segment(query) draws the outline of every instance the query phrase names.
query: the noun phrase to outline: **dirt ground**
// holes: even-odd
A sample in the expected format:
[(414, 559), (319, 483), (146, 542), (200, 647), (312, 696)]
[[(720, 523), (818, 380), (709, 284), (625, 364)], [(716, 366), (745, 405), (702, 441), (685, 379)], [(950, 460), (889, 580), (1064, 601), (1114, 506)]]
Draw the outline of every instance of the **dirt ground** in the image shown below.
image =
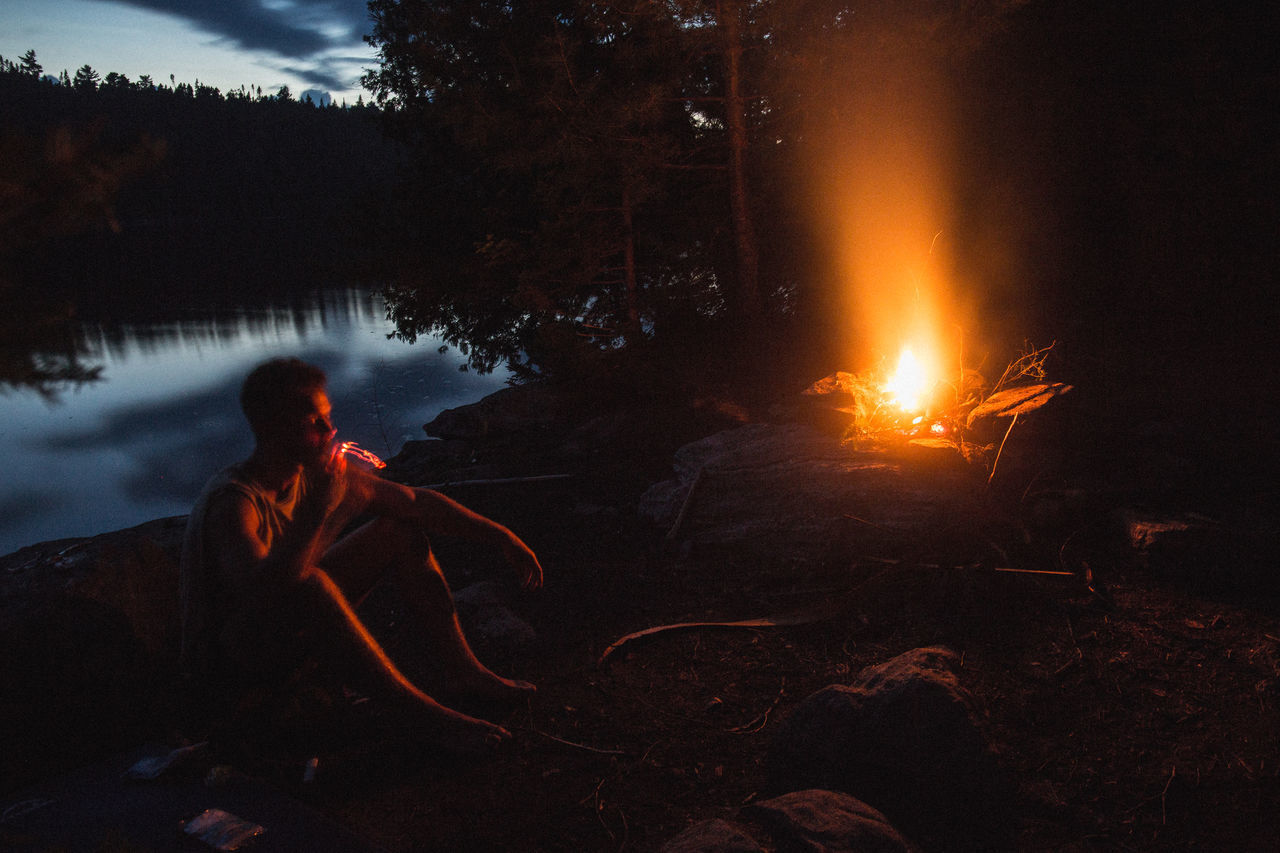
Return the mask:
[[(538, 682), (537, 698), (503, 718), (515, 741), (492, 758), (447, 758), (417, 750), (332, 758), (317, 785), (293, 785), (300, 795), (392, 850), (656, 850), (692, 822), (715, 817), (741, 821), (767, 846), (770, 838), (742, 807), (769, 796), (765, 757), (782, 720), (810, 693), (914, 647), (945, 644), (962, 655), (961, 683), (979, 699), (989, 745), (1012, 781), (1007, 847), (1016, 850), (1268, 850), (1280, 843), (1280, 632), (1275, 601), (1209, 594), (1156, 578), (1100, 533), (1073, 541), (1072, 576), (1003, 573), (981, 566), (924, 565), (920, 546), (867, 537), (865, 555), (844, 555), (821, 564), (794, 564), (743, 553), (680, 553), (621, 510), (604, 477), (593, 496), (578, 486), (532, 486), (482, 507), (524, 533), (546, 563), (547, 588), (515, 605), (540, 634), (536, 647), (517, 660), (493, 660), (495, 667)], [(599, 661), (610, 644), (631, 632), (672, 623), (820, 613), (834, 605), (835, 615), (791, 628), (685, 628), (630, 641)], [(898, 826), (929, 850), (959, 849), (953, 837), (903, 817)]]
[[(981, 728), (1009, 781), (1005, 837), (996, 850), (1275, 850), (1280, 841), (1280, 604), (1247, 585), (1223, 589), (1156, 574), (1116, 541), (1105, 520), (997, 558), (974, 531), (940, 531), (909, 541), (870, 528), (843, 552), (809, 562), (730, 549), (683, 549), (637, 518), (634, 504), (646, 485), (668, 476), (670, 454), (645, 452), (643, 463), (621, 458), (585, 467), (568, 479), (460, 491), (454, 496), (514, 528), (538, 552), (547, 572), (546, 588), (528, 596), (511, 587), (513, 608), (537, 630), (537, 642), (519, 652), (480, 650), (495, 670), (537, 682), (539, 692), (523, 708), (494, 712), (515, 738), (491, 757), (450, 756), (424, 745), (412, 732), (344, 742), (302, 730), (291, 742), (233, 756), (239, 770), (260, 776), (390, 850), (655, 851), (693, 822), (716, 817), (739, 821), (771, 850), (770, 836), (745, 807), (770, 796), (767, 753), (781, 724), (804, 697), (829, 684), (852, 682), (861, 669), (920, 646), (946, 645), (961, 655), (960, 681), (982, 706)], [(141, 724), (116, 726), (119, 743), (93, 735), (102, 751), (189, 733), (182, 715), (159, 702)], [(789, 627), (681, 629), (635, 639), (602, 656), (620, 637), (663, 624), (798, 615), (811, 619)], [(418, 648), (389, 597), (368, 604), (393, 654), (412, 674)], [(900, 829), (929, 851), (973, 849), (918, 816), (890, 814)], [(454, 577), (455, 587), (502, 567), (453, 552), (441, 547), (445, 567), (470, 567), (474, 577)], [(302, 765), (312, 755), (320, 759), (315, 781), (302, 783)], [(57, 772), (56, 740), (50, 740), (41, 772)], [(1011, 566), (1071, 573), (1046, 575), (992, 571)], [(530, 473), (505, 463), (505, 473)]]

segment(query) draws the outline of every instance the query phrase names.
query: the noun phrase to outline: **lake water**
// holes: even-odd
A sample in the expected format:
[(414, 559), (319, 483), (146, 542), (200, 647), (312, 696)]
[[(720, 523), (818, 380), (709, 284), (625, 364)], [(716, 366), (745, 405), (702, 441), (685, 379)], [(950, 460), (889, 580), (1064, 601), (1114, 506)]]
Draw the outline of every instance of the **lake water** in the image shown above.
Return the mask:
[(479, 375), (457, 369), (466, 359), (453, 348), (441, 353), (439, 340), (422, 338), (412, 345), (386, 337), (393, 329), (380, 298), (360, 290), (322, 292), (286, 307), (246, 308), (217, 316), (146, 326), (85, 327), (89, 363), (103, 365), (101, 381), (63, 390), (52, 403), (29, 389), (0, 392), (0, 471), (5, 472), (0, 497), (0, 556), (40, 541), (97, 534), (188, 511), (205, 480), (218, 469), (247, 455), (253, 443), (236, 401), (240, 384), (252, 366), (272, 356), (298, 356), (326, 370), (338, 434), (388, 458), (398, 452), (406, 440), (427, 438), (420, 427), (443, 410), (473, 402), (504, 385), (506, 373)]

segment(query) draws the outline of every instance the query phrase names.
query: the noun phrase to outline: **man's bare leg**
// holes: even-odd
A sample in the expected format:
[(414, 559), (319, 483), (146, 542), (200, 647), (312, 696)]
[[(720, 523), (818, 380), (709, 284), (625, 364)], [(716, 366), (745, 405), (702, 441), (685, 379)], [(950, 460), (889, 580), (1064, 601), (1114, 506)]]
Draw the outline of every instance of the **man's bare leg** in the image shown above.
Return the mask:
[(422, 721), (428, 729), (428, 739), (441, 745), (474, 750), (494, 747), (511, 737), (504, 728), (446, 707), (415, 685), (397, 668), (354, 611), (342, 589), (325, 571), (315, 569), (286, 602), (277, 602), (275, 607), (263, 601), (233, 618), (221, 640), (235, 663), (251, 675), (262, 664), (269, 668), (281, 662), (271, 660), (278, 651), (290, 655), (289, 639), (273, 629), (273, 621), (297, 624), (295, 619), (281, 620), (279, 608), (287, 607), (307, 623), (311, 635), (321, 638), (323, 665), (334, 667), (357, 688), (383, 698)]
[(334, 545), (322, 561), (326, 570), (346, 591), (350, 585), (349, 599), (358, 601), (382, 576), (392, 580), (419, 619), (428, 644), (441, 668), (445, 689), (454, 694), (500, 701), (515, 701), (532, 693), (537, 688), (529, 682), (501, 677), (487, 668), (475, 655), (463, 632), (450, 588), (424, 534), (411, 523), (380, 518), (363, 526)]

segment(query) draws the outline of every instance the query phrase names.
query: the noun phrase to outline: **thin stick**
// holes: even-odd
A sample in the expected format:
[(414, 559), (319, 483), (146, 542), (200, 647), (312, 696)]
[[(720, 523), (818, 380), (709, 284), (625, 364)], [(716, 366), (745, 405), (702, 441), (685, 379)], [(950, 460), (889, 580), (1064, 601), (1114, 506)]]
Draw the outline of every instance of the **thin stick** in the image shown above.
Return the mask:
[(995, 567), (991, 570), (997, 572), (1055, 576), (1070, 577), (1074, 577), (1076, 573), (1069, 571), (1043, 570), (1026, 569), (1003, 567)]
[(437, 490), (445, 488), (461, 486), (482, 486), (516, 484), (530, 483), (573, 478), (573, 474), (552, 474), (523, 477), (447, 481), (428, 485), (422, 488)]
[(561, 744), (593, 753), (612, 755), (625, 755), (628, 753), (623, 750), (606, 749), (598, 748), (564, 739), (530, 726), (527, 730)]
[(704, 476), (705, 468), (699, 468), (692, 482), (674, 522), (665, 537), (667, 543), (675, 541), (683, 525), (689, 510), (693, 504), (695, 494)]
[(732, 621), (702, 621), (677, 623), (658, 626), (634, 632), (624, 636), (607, 647), (597, 660), (598, 664), (602, 663), (620, 647), (633, 640), (669, 631), (708, 627), (727, 628), (744, 628), (787, 627), (814, 623), (831, 617), (835, 611), (830, 607), (824, 607), (810, 612), (791, 617), (769, 618), (760, 618)]
[(1001, 455), (1006, 442), (1015, 425), (1018, 418), (1018, 413), (1015, 413), (997, 452), (996, 456), (993, 462), (991, 471), (988, 478), (988, 485), (992, 481)]
[(1170, 776), (1165, 785), (1160, 795), (1162, 816), (1162, 825), (1167, 825), (1166, 798), (1169, 789), (1176, 775), (1176, 766), (1173, 766)]
[(860, 523), (886, 532), (894, 532), (881, 525), (853, 515), (846, 513), (844, 517)]
[(784, 676), (779, 690), (772, 703), (760, 714), (747, 723), (727, 729), (728, 733), (755, 733), (761, 730), (767, 724), (769, 715), (774, 708), (778, 705), (784, 694), (787, 680)]
[[(1005, 567), (992, 567), (990, 571), (1005, 573), (1012, 573), (1069, 577), (1075, 576), (1074, 572), (1067, 571), (1045, 570), (1025, 569)], [(922, 568), (935, 569), (948, 569), (957, 570), (977, 567), (974, 565), (963, 566), (953, 565), (949, 566), (933, 563), (918, 563), (914, 562), (909, 564)], [(905, 560), (875, 557), (862, 557), (867, 561), (890, 565), (903, 565)]]

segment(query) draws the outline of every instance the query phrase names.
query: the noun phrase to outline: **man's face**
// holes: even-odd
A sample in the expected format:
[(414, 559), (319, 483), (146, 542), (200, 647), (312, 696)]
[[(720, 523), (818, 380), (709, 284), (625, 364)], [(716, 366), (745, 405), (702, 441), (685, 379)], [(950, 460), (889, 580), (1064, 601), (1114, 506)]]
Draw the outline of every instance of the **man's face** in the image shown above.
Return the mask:
[(326, 393), (322, 390), (316, 390), (299, 396), (287, 410), (282, 412), (278, 423), (278, 448), (302, 464), (314, 464), (324, 461), (330, 452), (330, 447), (336, 432), (330, 419), (332, 407)]

